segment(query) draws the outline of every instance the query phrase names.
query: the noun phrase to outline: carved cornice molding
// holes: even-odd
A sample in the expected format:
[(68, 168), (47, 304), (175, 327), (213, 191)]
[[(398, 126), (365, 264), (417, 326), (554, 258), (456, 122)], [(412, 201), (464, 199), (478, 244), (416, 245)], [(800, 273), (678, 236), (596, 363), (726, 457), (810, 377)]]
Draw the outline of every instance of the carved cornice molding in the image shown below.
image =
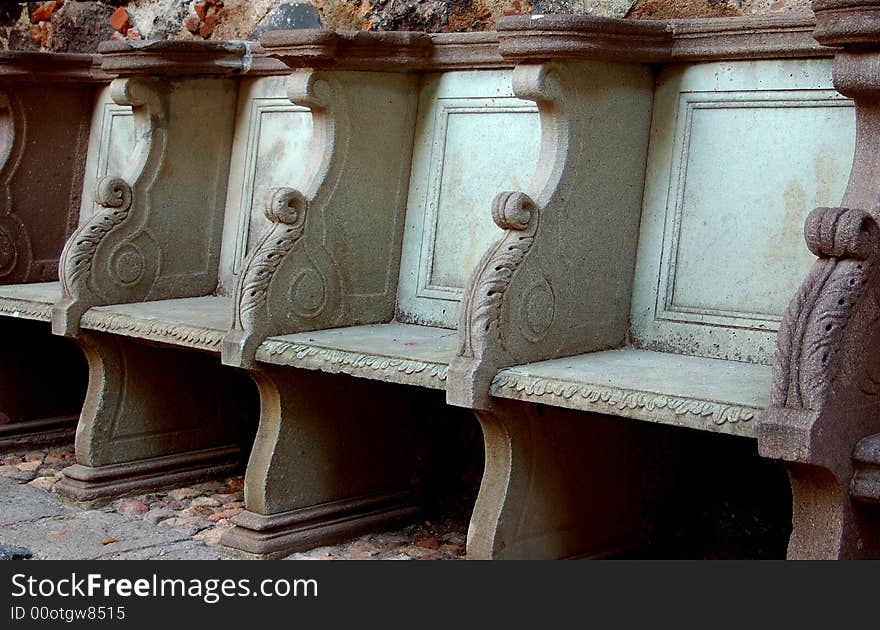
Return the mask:
[(99, 47), (102, 71), (113, 76), (149, 75), (157, 76), (218, 75), (240, 74), (246, 70), (246, 58), (248, 54), (248, 47), (245, 42), (231, 41), (210, 42), (206, 41), (164, 41), (112, 41), (102, 43)]
[(506, 58), (518, 60), (542, 60), (562, 58), (571, 58), (616, 61), (660, 61), (669, 58), (672, 42), (672, 33), (662, 21), (643, 21), (567, 15), (521, 15), (503, 17), (498, 20), (498, 30), (500, 53)]
[(276, 339), (268, 339), (259, 346), (256, 355), (257, 360), (264, 363), (314, 369), (330, 373), (343, 373), (361, 377), (389, 382), (414, 385), (436, 389), (444, 389), (447, 376), (447, 366), (443, 364), (417, 361), (394, 357), (371, 355), (344, 351), (297, 343), (292, 343)]
[(103, 72), (100, 67), (100, 56), (91, 54), (51, 53), (16, 51), (0, 51), (0, 81), (45, 82), (109, 82), (112, 77)]
[(693, 61), (805, 57), (830, 57), (834, 52), (818, 44), (812, 36), (816, 24), (814, 16), (809, 13), (796, 13), (788, 16), (719, 18), (710, 19), (671, 20), (667, 27), (672, 33), (671, 61)]
[(556, 15), (527, 15), (502, 17), (498, 23), (499, 46), (502, 57), (513, 60), (546, 60), (564, 58), (629, 62), (663, 62), (820, 56), (831, 56), (831, 52), (816, 43), (810, 35), (815, 22), (809, 14), (778, 18), (727, 18), (660, 21), (638, 21), (586, 16)]
[(342, 33), (320, 30), (273, 31), (262, 36), (260, 48), (254, 48), (252, 69), (265, 72), (278, 70), (265, 58), (272, 57), (293, 68), (320, 67), (373, 71), (422, 71), (511, 66), (520, 61), (541, 61), (567, 58), (627, 62), (656, 62), (830, 56), (833, 52), (815, 42), (812, 36), (815, 20), (807, 13), (773, 18), (729, 18), (658, 21), (640, 21), (568, 15), (528, 15), (503, 17), (498, 21), (498, 32), (453, 34), (389, 33), (372, 32)]
[(815, 39), (822, 44), (828, 46), (841, 46), (847, 49), (870, 48), (877, 49), (880, 44), (880, 4), (875, 0), (813, 0), (812, 7), (816, 20)]
[(265, 52), (293, 68), (321, 68), (354, 69), (370, 71), (385, 71), (393, 69), (412, 69), (426, 66), (431, 56), (432, 42), (430, 35), (414, 32), (381, 32), (361, 31), (341, 32), (319, 29), (300, 29), (302, 30), (270, 31), (262, 36), (260, 42)]

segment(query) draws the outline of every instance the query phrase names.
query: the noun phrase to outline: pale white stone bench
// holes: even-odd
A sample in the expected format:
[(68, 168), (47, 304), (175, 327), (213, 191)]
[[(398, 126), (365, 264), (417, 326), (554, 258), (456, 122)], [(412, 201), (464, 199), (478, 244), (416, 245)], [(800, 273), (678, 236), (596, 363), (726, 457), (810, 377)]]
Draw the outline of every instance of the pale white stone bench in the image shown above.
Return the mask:
[[(100, 211), (69, 241), (65, 254), (64, 294), (53, 313), (55, 331), (75, 337), (91, 360), (92, 383), (79, 426), (76, 466), (67, 469), (56, 491), (79, 501), (101, 501), (120, 493), (183, 482), (231, 469), (245, 446), (248, 391), (247, 374), (222, 367), (215, 357), (225, 336), (234, 334), (235, 297), (249, 282), (245, 257), (251, 249), (262, 252), (303, 228), (325, 233), (324, 242), (307, 255), (322, 264), (343, 250), (352, 266), (343, 270), (348, 284), (365, 287), (354, 292), (359, 310), (354, 321), (387, 321), (393, 312), (398, 261), (389, 264), (387, 281), (373, 282), (373, 262), (398, 256), (401, 242), (420, 77), (423, 72), (453, 70), (465, 64), (491, 69), (489, 85), (473, 100), (466, 74), (451, 73), (441, 81), (452, 102), (469, 115), (495, 99), (506, 106), (515, 100), (497, 67), (510, 66), (498, 57), (492, 35), (430, 37), (418, 34), (355, 37), (366, 48), (341, 55), (357, 60), (376, 56), (381, 67), (384, 46), (417, 52), (386, 73), (357, 69), (327, 73), (344, 108), (334, 130), (337, 100), (326, 101), (326, 82), (307, 72), (286, 77), (261, 75), (291, 74), (288, 67), (232, 45), (153, 44), (143, 48), (118, 45), (102, 50), (104, 69), (122, 75), (112, 86), (111, 118), (119, 107), (132, 106), (136, 143), (126, 165), (101, 156), (124, 144), (125, 124), (120, 119), (119, 137), (96, 138), (96, 170), (106, 178), (94, 187)], [(298, 198), (282, 187), (304, 178), (319, 182), (309, 213), (316, 218), (306, 227), (291, 212)], [(414, 514), (414, 504), (396, 487), (382, 487), (381, 501), (396, 505), (370, 521), (374, 525)], [(310, 309), (313, 276), (300, 280), (307, 294), (297, 297), (295, 310)], [(325, 503), (347, 487), (331, 488), (322, 480), (319, 498), (306, 505)], [(294, 483), (294, 491), (308, 491), (309, 472)], [(384, 478), (398, 480), (402, 466), (389, 466)], [(320, 42), (338, 37), (320, 32), (305, 35)], [(536, 117), (531, 104), (518, 102), (513, 105)], [(320, 204), (327, 205), (325, 223), (318, 222)], [(198, 163), (206, 173), (194, 175), (190, 163)], [(342, 522), (333, 532), (354, 532)], [(325, 150), (328, 138), (334, 140), (333, 151)], [(362, 448), (370, 447), (366, 428)], [(409, 440), (409, 432), (400, 432), (402, 443)], [(206, 120), (213, 124), (206, 142)], [(315, 448), (335, 434), (330, 430)], [(367, 476), (360, 485), (372, 488)]]
[[(251, 157), (251, 168), (229, 178), (230, 152), (248, 144), (249, 135), (236, 139), (236, 106), (247, 110), (258, 102), (278, 102), (276, 74), (287, 71), (244, 43), (193, 43), (161, 42), (145, 44), (112, 43), (101, 47), (103, 71), (117, 77), (99, 100), (95, 113), (79, 229), (68, 241), (62, 259), (60, 286), (46, 296), (55, 331), (76, 339), (89, 361), (90, 383), (76, 435), (77, 465), (68, 468), (56, 491), (68, 499), (99, 503), (122, 494), (191, 481), (235, 470), (252, 436), (255, 400), (247, 376), (220, 369), (218, 362), (196, 348), (211, 350), (211, 327), (224, 327), (222, 287), (231, 280), (233, 268), (220, 264), (225, 215), (251, 212), (250, 198), (237, 197), (225, 213), (227, 186), (252, 184), (258, 173)], [(187, 351), (175, 351), (175, 343), (183, 344)]]

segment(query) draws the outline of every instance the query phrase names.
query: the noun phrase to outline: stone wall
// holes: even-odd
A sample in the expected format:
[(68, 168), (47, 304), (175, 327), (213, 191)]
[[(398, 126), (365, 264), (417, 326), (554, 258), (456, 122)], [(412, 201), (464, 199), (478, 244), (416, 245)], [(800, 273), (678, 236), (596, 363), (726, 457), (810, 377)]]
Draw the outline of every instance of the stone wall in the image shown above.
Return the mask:
[(338, 29), (415, 30), (451, 32), (493, 29), (496, 19), (503, 14), (528, 13), (569, 13), (642, 19), (664, 19), (678, 17), (717, 17), (741, 15), (764, 15), (809, 10), (809, 0), (411, 0), (301, 0), (294, 2), (278, 0), (129, 0), (98, 2), (54, 0), (16, 4), (0, 4), (0, 48), (84, 52), (94, 51), (100, 42), (112, 38), (147, 39), (250, 39), (269, 29), (323, 27)]

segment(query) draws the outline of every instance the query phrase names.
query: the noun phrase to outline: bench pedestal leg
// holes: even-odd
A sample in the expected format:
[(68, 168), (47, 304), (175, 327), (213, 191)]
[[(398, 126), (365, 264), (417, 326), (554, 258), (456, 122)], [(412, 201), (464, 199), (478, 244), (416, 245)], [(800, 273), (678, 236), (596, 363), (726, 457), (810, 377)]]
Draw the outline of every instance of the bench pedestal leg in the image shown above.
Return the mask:
[(486, 462), (482, 483), (468, 533), (468, 558), (473, 559), (553, 559), (573, 557), (600, 557), (618, 554), (642, 543), (649, 532), (647, 527), (651, 493), (645, 484), (652, 478), (649, 468), (650, 434), (644, 427), (612, 418), (501, 400), (494, 402), (492, 411), (475, 411), (482, 425), (486, 450)]
[(857, 503), (851, 495), (849, 479), (838, 479), (828, 470), (810, 466), (788, 465), (793, 497), (792, 531), (787, 554), (787, 559), (847, 559), (880, 557), (880, 506)]
[(233, 519), (236, 527), (224, 533), (221, 543), (232, 554), (248, 557), (271, 558), (348, 539), (372, 530), (395, 526), (418, 513), (410, 486), (415, 468), (414, 429), (418, 417), (417, 390), (404, 386), (296, 369), (265, 367), (253, 374), (260, 390), (261, 406), (260, 424), (247, 469), (245, 484), (246, 511)]
[(247, 378), (220, 366), (218, 359), (208, 354), (150, 345), (122, 337), (85, 332), (78, 340), (87, 357), (89, 366), (89, 385), (76, 437), (77, 464), (64, 470), (64, 477), (54, 488), (62, 498), (98, 505), (122, 495), (189, 483), (232, 472), (240, 465), (241, 455), (237, 441), (239, 432), (248, 425), (243, 399), (247, 397), (247, 383), (232, 382), (236, 377)]
[(880, 494), (880, 441), (876, 435), (858, 439), (876, 426), (876, 409), (837, 410), (833, 414), (775, 407), (770, 409), (764, 421), (759, 427), (759, 450), (763, 456), (783, 461), (788, 471), (792, 492), (792, 530), (787, 553), (788, 559), (847, 559), (880, 557)]
[(73, 439), (86, 387), (86, 365), (81, 352), (72, 341), (52, 336), (47, 323), (27, 320), (12, 320), (5, 318), (0, 326), (4, 347), (0, 355), (0, 451), (68, 442)]

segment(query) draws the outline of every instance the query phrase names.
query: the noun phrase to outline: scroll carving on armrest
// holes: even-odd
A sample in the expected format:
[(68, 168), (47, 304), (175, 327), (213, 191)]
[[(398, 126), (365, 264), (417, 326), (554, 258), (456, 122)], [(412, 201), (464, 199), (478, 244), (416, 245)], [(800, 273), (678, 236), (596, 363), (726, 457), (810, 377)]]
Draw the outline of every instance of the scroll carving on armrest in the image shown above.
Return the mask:
[(264, 214), (273, 225), (248, 259), (236, 289), (234, 301), (236, 311), (232, 331), (223, 339), (223, 351), (225, 356), (233, 355), (239, 362), (243, 356), (253, 356), (256, 351), (256, 346), (263, 340), (246, 332), (265, 329), (271, 318), (270, 286), (279, 266), (303, 235), (308, 207), (308, 199), (294, 188), (279, 188), (269, 191)]
[[(489, 250), (470, 277), (460, 309), (459, 326), (460, 346), (449, 367), (446, 402), (474, 409), (491, 409), (490, 386), (499, 368), (611, 347), (623, 342), (626, 332), (652, 101), (651, 76), (643, 66), (589, 61), (519, 65), (512, 76), (515, 95), (538, 103), (541, 126), (541, 146), (535, 175), (526, 192), (498, 194), (492, 206), (493, 220), (505, 232)], [(613, 152), (616, 160), (607, 160), (607, 153)], [(625, 102), (626, 112), (617, 108)]]
[[(807, 246), (818, 259), (789, 305), (778, 333), (769, 419), (772, 424), (774, 409), (800, 410), (821, 416), (826, 412), (843, 407), (864, 406), (880, 403), (880, 353), (873, 350), (880, 341), (880, 297), (877, 268), (878, 240), (880, 233), (876, 219), (866, 211), (846, 208), (816, 208), (808, 217), (804, 229)], [(810, 423), (801, 427), (805, 432), (787, 431), (784, 440), (764, 443), (764, 450), (779, 458), (794, 461), (811, 460), (822, 444), (813, 441), (818, 427)], [(769, 424), (765, 423), (764, 436), (769, 441)]]
[(345, 138), (351, 132), (347, 109), (348, 105), (341, 88), (328, 71), (298, 70), (288, 78), (288, 96), (293, 103), (309, 108), (312, 114), (313, 136), (309, 147), (306, 185), (301, 192), (292, 188), (280, 188), (270, 192), (265, 215), (274, 224), (269, 232), (248, 256), (235, 290), (233, 327), (224, 338), (221, 351), (223, 363), (240, 367), (253, 367), (258, 347), (268, 336), (319, 327), (334, 319), (338, 314), (341, 302), (341, 283), (333, 259), (323, 246), (321, 220), (341, 179), (346, 159)]
[(122, 176), (109, 176), (102, 179), (96, 188), (96, 203), (103, 208), (70, 236), (62, 253), (59, 271), (63, 297), (53, 310), (52, 328), (55, 333), (70, 336), (78, 334), (80, 317), (91, 307), (105, 304), (129, 302), (147, 297), (159, 271), (159, 252), (155, 240), (144, 227), (149, 210), (149, 190), (165, 158), (168, 122), (168, 108), (159, 82), (149, 79), (117, 79), (111, 85), (112, 98), (117, 104), (132, 106), (136, 135), (135, 148)]
[[(389, 321), (393, 317), (417, 103), (417, 75), (399, 72), (298, 69), (287, 80), (289, 100), (311, 111), (312, 135), (307, 151), (304, 178), (294, 193), (288, 190), (274, 196), (271, 234), (250, 252), (236, 281), (233, 324), (221, 345), (222, 361), (231, 366), (253, 368), (258, 349), (268, 337), (336, 327)], [(286, 212), (296, 212), (298, 228), (288, 233), (283, 221), (274, 220)]]
[[(459, 349), (452, 365), (466, 370), (485, 364), (496, 365), (504, 361), (505, 344), (501, 332), (502, 302), (513, 277), (528, 255), (534, 242), (540, 219), (540, 209), (527, 194), (520, 192), (504, 192), (496, 196), (492, 205), (492, 216), (494, 221), (505, 233), (483, 256), (467, 287), (460, 307), (459, 336)], [(486, 380), (478, 381), (480, 373), (476, 372), (472, 375), (475, 391), (488, 391), (489, 384)], [(485, 370), (481, 373), (490, 379), (495, 374)]]
[(850, 497), (858, 499), (872, 491), (854, 465), (860, 439), (880, 432), (880, 270), (877, 263), (880, 232), (875, 216), (863, 210), (843, 208), (818, 208), (809, 215), (804, 229), (808, 248), (819, 257), (786, 310), (777, 338), (770, 403), (758, 428), (759, 454), (785, 463), (790, 473), (793, 497), (793, 528), (788, 555), (794, 558), (828, 558), (870, 556), (880, 553), (876, 519), (863, 519)]

